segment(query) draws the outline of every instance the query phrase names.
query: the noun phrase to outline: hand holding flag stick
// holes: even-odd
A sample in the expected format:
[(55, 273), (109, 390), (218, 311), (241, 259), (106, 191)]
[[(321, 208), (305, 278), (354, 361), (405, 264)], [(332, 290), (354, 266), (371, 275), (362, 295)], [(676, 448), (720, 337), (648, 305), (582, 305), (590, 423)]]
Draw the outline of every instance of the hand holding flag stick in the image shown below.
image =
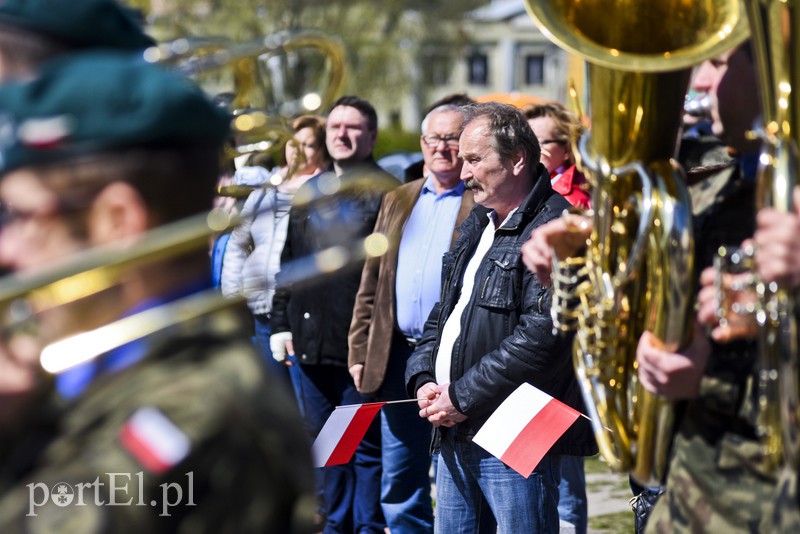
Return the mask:
[[(543, 457), (579, 416), (588, 417), (529, 384), (524, 383), (507, 398), (488, 419), (472, 440), (526, 478), (531, 474)], [(336, 408), (326, 422), (313, 444), (312, 451), (315, 468), (348, 463), (378, 412), (385, 405), (417, 402), (420, 409), (420, 417), (437, 420), (440, 425), (451, 426), (457, 422), (445, 411), (429, 411), (429, 409), (447, 387), (429, 383), (420, 388), (421, 393), (425, 387), (432, 386), (419, 398), (340, 406)], [(465, 419), (464, 414), (456, 414)]]
[(460, 422), (464, 421), (467, 417), (456, 409), (449, 397), (449, 384), (436, 384), (432, 382), (428, 382), (418, 389), (417, 396), (418, 404), (420, 409), (419, 416), (426, 419), (435, 426), (442, 426), (451, 427)]

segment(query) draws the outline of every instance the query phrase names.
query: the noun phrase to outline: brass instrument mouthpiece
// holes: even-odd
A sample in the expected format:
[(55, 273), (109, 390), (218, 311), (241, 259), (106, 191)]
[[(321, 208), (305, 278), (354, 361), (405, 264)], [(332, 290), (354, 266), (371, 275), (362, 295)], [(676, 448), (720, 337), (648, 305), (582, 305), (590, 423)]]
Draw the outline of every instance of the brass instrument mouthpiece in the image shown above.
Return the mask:
[(711, 119), (711, 103), (709, 95), (704, 93), (693, 97), (687, 96), (684, 106), (684, 112), (690, 116), (705, 119)]

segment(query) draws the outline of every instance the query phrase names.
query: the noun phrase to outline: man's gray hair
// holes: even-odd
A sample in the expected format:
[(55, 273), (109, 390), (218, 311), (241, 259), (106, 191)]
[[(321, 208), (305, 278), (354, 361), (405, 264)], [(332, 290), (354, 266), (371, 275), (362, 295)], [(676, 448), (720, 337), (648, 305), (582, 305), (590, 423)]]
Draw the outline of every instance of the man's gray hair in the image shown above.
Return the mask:
[(526, 118), (519, 109), (510, 105), (494, 102), (487, 102), (468, 105), (461, 108), (465, 117), (463, 127), (476, 120), (486, 118), (492, 146), (498, 153), (503, 160), (511, 159), (520, 148), (524, 151), (531, 170), (535, 175), (536, 167), (540, 160), (541, 150), (537, 139)]
[(430, 121), (430, 117), (434, 114), (444, 112), (457, 112), (463, 114), (463, 106), (459, 106), (454, 104), (445, 104), (438, 106), (427, 113), (421, 124), (421, 131), (422, 135), (427, 134), (428, 130), (428, 126)]

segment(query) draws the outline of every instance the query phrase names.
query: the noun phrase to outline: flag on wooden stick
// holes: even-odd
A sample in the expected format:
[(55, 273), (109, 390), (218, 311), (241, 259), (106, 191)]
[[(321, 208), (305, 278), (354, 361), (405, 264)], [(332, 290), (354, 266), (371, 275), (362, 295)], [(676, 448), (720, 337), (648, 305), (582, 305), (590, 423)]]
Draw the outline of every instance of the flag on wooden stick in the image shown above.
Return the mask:
[(370, 403), (340, 406), (335, 409), (322, 428), (312, 447), (312, 455), (315, 467), (324, 467), (345, 464), (349, 462), (367, 431), (375, 416), (387, 402)]

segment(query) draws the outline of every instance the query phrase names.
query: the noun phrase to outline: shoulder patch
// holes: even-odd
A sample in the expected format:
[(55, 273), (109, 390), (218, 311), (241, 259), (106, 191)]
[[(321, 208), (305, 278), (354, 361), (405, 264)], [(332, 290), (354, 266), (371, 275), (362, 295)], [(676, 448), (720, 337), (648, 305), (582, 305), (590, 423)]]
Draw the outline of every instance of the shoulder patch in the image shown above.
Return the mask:
[(119, 438), (122, 445), (142, 466), (151, 472), (159, 474), (167, 471), (186, 457), (190, 453), (191, 445), (189, 437), (162, 412), (153, 406), (145, 406), (137, 410), (122, 427)]

